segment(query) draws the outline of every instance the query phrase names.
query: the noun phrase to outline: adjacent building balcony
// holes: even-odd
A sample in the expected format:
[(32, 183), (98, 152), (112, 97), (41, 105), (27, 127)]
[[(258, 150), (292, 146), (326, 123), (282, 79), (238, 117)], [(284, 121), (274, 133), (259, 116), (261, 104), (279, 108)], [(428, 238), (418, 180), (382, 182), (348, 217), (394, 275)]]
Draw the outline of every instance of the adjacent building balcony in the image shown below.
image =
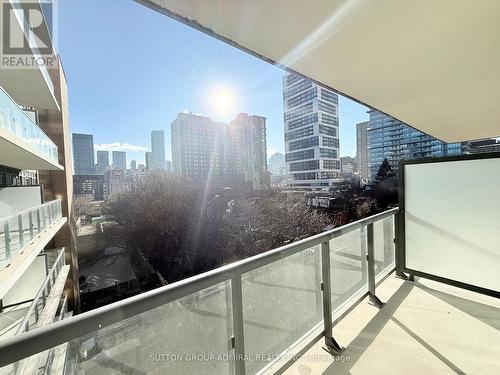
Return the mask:
[(64, 169), (58, 162), (58, 149), (55, 144), (40, 128), (7, 93), (4, 89), (0, 88), (0, 164), (19, 169), (58, 170)]
[(34, 260), (51, 240), (59, 230), (66, 222), (66, 218), (62, 217), (61, 206), (61, 200), (54, 200), (19, 212), (9, 216), (0, 219), (0, 299), (2, 299), (12, 288), (16, 286), (17, 281), (22, 277), (32, 264)]
[[(5, 20), (9, 18), (9, 31), (11, 38), (18, 39), (16, 47), (21, 43), (29, 47), (29, 54), (25, 55), (26, 48), (21, 55), (3, 55), (3, 66), (0, 70), (0, 81), (3, 88), (19, 103), (24, 106), (54, 110), (61, 110), (55, 94), (54, 85), (49, 70), (57, 67), (38, 63), (38, 59), (43, 58), (39, 50), (48, 48), (53, 50), (51, 35), (51, 26), (47, 21), (44, 6), (46, 2), (38, 1), (9, 0), (2, 3)], [(46, 36), (43, 41), (26, 24), (27, 19), (26, 15), (27, 11), (35, 19), (42, 18), (37, 26), (37, 32), (43, 29)], [(53, 64), (57, 65), (56, 55), (54, 51), (49, 58)], [(17, 62), (21, 58), (27, 58), (22, 63)]]
[(64, 286), (69, 272), (69, 265), (65, 265), (65, 250), (63, 248), (58, 250), (53, 250), (46, 253), (56, 257), (55, 260), (51, 261), (47, 266), (49, 270), (40, 288), (31, 303), (25, 316), (16, 331), (16, 335), (29, 331), (35, 328), (49, 324), (56, 320), (62, 299)]

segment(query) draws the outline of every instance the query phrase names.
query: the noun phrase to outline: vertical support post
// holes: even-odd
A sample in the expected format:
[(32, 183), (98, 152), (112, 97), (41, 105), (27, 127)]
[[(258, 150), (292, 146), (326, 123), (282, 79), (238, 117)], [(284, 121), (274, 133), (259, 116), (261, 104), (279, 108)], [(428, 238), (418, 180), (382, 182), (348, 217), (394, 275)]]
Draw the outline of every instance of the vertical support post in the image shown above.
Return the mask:
[(342, 352), (344, 348), (339, 345), (333, 337), (333, 318), (332, 313), (331, 290), (330, 258), (330, 254), (329, 241), (326, 241), (321, 244), (322, 275), (323, 306), (323, 314), (324, 328), (325, 344), (328, 350), (334, 354), (338, 354)]
[[(47, 225), (47, 221), (46, 208), (47, 207), (43, 206), (41, 208), (42, 217), (42, 221), (43, 229), (45, 229)], [(42, 231), (42, 228), (41, 229)]]
[(40, 209), (37, 209), (36, 213), (37, 219), (37, 233), (40, 233), (41, 231), (41, 218)]
[(245, 351), (244, 346), (244, 336), (242, 291), (241, 274), (236, 272), (231, 275), (232, 310), (233, 320), (233, 333), (234, 335), (232, 339), (234, 351), (234, 355), (235, 375), (245, 375), (245, 366), (244, 355)]
[(18, 229), (19, 245), (20, 249), (24, 247), (24, 234), (23, 225), (22, 214), (20, 215), (18, 215)]
[(369, 299), (369, 303), (380, 308), (383, 306), (383, 302), (381, 302), (378, 298), (375, 293), (375, 270), (374, 247), (374, 223), (367, 224), (367, 257), (366, 255), (368, 266), (368, 279)]
[(38, 322), (39, 318), (38, 303), (38, 301), (35, 301), (34, 310), (35, 318), (35, 322)]
[(9, 258), (10, 260), (11, 255), (10, 246), (10, 235), (9, 222), (7, 219), (4, 224), (4, 232), (5, 250), (5, 254), (6, 260), (10, 263)]
[(31, 210), (29, 213), (29, 226), (30, 236), (30, 240), (32, 240), (34, 236), (33, 219), (33, 213)]
[(404, 246), (404, 232), (403, 228), (404, 224), (402, 221), (404, 220), (404, 213), (400, 211), (395, 214), (395, 240), (394, 238), (395, 245), (395, 249), (396, 271), (395, 273), (397, 278), (408, 280), (408, 278), (403, 272), (405, 265), (405, 261), (404, 257), (405, 257), (403, 246)]
[(315, 281), (316, 289), (315, 287), (316, 305), (316, 314), (319, 320), (320, 320), (323, 314), (322, 307), (322, 291), (321, 286), (322, 280), (321, 257), (321, 248), (314, 250), (314, 261)]

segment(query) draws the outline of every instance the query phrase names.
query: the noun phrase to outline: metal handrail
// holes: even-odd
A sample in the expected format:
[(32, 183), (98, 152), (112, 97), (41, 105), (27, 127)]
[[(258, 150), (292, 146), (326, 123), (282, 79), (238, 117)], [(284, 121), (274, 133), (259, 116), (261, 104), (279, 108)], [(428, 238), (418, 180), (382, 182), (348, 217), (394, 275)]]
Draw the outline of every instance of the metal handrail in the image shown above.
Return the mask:
[[(35, 314), (36, 318), (35, 324), (37, 324), (40, 313), (38, 310), (38, 301), (42, 298), (44, 302), (42, 308), (42, 310), (45, 305), (45, 301), (60, 270), (64, 264), (64, 255), (65, 249), (61, 248), (55, 262), (53, 266), (46, 276), (42, 285), (35, 296), (16, 333), (18, 335), (24, 332), (30, 331), (29, 320), (32, 315)], [(49, 283), (52, 282), (52, 285)]]
[[(34, 239), (40, 233), (45, 230), (62, 217), (62, 206), (60, 198), (52, 201), (37, 205), (23, 210), (2, 218), (0, 218), (0, 228), (3, 228), (3, 239), (4, 243), (3, 252), (3, 256), (0, 260), (0, 270), (4, 269), (16, 255), (20, 253), (24, 247)], [(12, 247), (12, 234), (18, 233), (16, 247)], [(17, 220), (17, 228), (10, 228), (11, 220)], [(25, 214), (28, 216), (26, 220), (24, 218)]]
[(39, 204), (16, 212), (8, 216), (2, 217), (0, 219), (0, 224), (4, 221), (9, 220), (17, 216), (34, 211), (38, 209), (43, 207), (47, 207), (58, 202), (61, 204), (61, 199), (57, 199), (50, 201)]
[(241, 282), (241, 275), (255, 269), (290, 256), (306, 249), (326, 243), (330, 240), (398, 213), (399, 209), (397, 207), (363, 219), (269, 251), (174, 283), (113, 303), (59, 322), (0, 341), (0, 367), (7, 365), (57, 345), (85, 335), (128, 318), (145, 312), (214, 285), (228, 280)]

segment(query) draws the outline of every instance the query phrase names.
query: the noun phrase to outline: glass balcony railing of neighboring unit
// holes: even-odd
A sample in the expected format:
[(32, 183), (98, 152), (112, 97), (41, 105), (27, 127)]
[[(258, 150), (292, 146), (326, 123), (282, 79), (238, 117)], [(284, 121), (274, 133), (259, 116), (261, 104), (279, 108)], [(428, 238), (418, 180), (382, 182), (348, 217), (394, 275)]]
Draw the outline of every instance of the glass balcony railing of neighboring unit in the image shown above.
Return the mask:
[(4, 218), (0, 218), (0, 270), (9, 265), (12, 259), (40, 233), (46, 229), (56, 221), (62, 217), (61, 204), (61, 200), (54, 200), (25, 210)]
[[(46, 363), (40, 360), (64, 345), (65, 373), (86, 373), (99, 374), (111, 371), (121, 373), (216, 374), (249, 374), (265, 371), (286, 361), (291, 352), (302, 345), (309, 344), (325, 332), (331, 338), (332, 322), (363, 297), (375, 292), (376, 281), (395, 268), (394, 217), (398, 212), (398, 207), (364, 219), (219, 268), (65, 320), (64, 327), (58, 323), (32, 330), (28, 348), (20, 355), (20, 346), (0, 343), (0, 371), (25, 367), (34, 361)], [(44, 374), (58, 373), (54, 367), (44, 365)]]
[(58, 163), (58, 149), (56, 145), (40, 128), (17, 104), (1, 87), (0, 89), (0, 128), (4, 129), (30, 145), (34, 149), (53, 163)]
[(65, 265), (64, 248), (52, 252), (57, 254), (57, 257), (45, 278), (41, 286), (30, 305), (24, 318), (17, 330), (16, 335), (30, 330), (39, 325), (39, 320), (42, 312), (46, 304), (49, 295), (61, 269)]

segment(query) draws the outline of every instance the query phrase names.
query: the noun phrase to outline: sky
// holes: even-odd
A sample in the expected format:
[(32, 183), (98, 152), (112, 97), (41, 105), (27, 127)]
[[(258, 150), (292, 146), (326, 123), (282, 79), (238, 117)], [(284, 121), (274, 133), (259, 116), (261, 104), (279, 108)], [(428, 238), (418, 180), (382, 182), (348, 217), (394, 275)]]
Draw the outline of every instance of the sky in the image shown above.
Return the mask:
[[(61, 57), (68, 85), (70, 109), (70, 124), (72, 132), (94, 134), (95, 149), (127, 151), (127, 162), (134, 160), (144, 164), (144, 153), (150, 149), (150, 132), (157, 129), (165, 131), (166, 159), (171, 160), (170, 125), (179, 112), (186, 111), (210, 117), (214, 120), (228, 122), (241, 112), (258, 115), (266, 117), (268, 154), (284, 151), (282, 85), (283, 70), (130, 0), (67, 0), (59, 1), (57, 47)], [(356, 156), (355, 127), (356, 123), (368, 120), (367, 108), (339, 95), (340, 156)], [(222, 110), (216, 99), (222, 95), (229, 98), (227, 108)]]

